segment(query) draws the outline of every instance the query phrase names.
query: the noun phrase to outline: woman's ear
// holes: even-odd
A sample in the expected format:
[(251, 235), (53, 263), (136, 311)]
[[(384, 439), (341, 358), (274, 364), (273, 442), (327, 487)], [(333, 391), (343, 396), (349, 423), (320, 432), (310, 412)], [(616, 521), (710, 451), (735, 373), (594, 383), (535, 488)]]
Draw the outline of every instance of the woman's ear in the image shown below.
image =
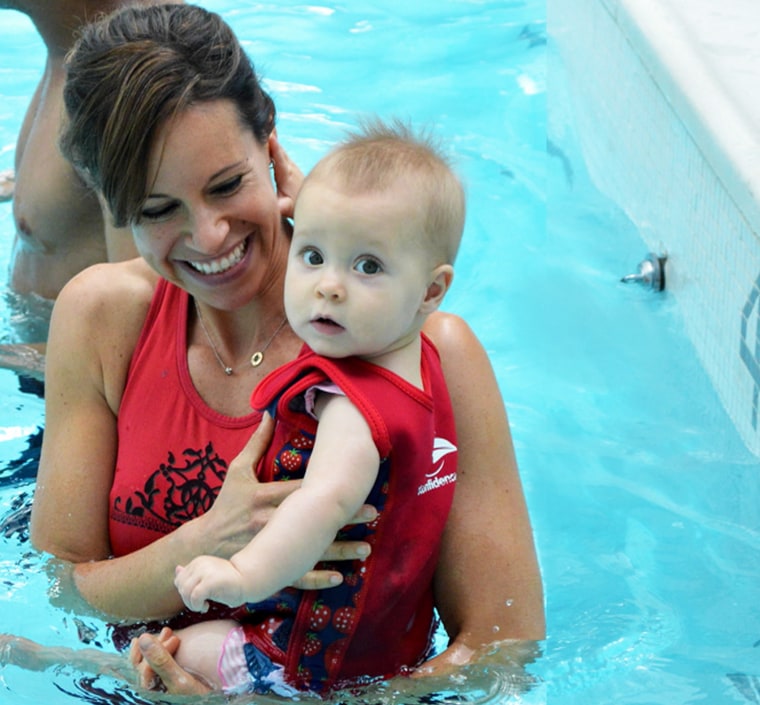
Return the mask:
[(452, 265), (448, 264), (438, 265), (433, 271), (431, 281), (428, 285), (420, 310), (423, 314), (429, 314), (436, 310), (440, 305), (453, 280), (454, 272)]

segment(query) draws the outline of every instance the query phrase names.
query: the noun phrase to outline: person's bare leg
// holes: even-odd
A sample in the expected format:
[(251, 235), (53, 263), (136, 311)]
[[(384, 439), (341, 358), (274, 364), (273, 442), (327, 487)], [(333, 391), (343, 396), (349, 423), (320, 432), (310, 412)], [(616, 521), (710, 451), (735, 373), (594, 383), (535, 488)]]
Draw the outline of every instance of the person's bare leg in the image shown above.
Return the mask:
[(132, 669), (124, 657), (119, 654), (106, 652), (95, 649), (77, 649), (66, 647), (58, 647), (44, 646), (26, 638), (0, 633), (0, 665), (15, 665), (27, 670), (43, 671), (51, 667), (66, 664), (85, 672), (97, 675), (105, 674), (114, 675), (122, 679), (131, 680)]
[(4, 170), (0, 170), (0, 202), (11, 200), (13, 197), (15, 186), (15, 171), (12, 169), (8, 169)]
[(41, 381), (44, 381), (44, 371), (46, 344), (42, 343), (17, 343), (0, 345), (0, 368), (8, 369), (25, 374)]

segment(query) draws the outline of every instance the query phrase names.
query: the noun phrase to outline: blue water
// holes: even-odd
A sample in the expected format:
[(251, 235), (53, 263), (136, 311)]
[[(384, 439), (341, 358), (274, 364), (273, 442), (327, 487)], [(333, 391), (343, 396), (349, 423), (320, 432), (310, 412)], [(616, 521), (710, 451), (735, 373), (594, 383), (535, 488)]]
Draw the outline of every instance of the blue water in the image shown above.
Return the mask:
[[(432, 125), (451, 146), (468, 187), (468, 221), (456, 279), (446, 307), (468, 318), (491, 354), (509, 413), (545, 582), (548, 628), (543, 657), (527, 668), (536, 685), (525, 693), (506, 670), (500, 649), (450, 683), (451, 690), (433, 702), (604, 704), (760, 703), (753, 694), (760, 671), (760, 622), (758, 460), (747, 452), (722, 409), (683, 331), (676, 297), (618, 283), (647, 252), (634, 226), (590, 184), (572, 129), (572, 115), (551, 46), (547, 47), (544, 1), (354, 2), (341, 6), (276, 3), (204, 2), (223, 13), (243, 37), (279, 106), (279, 136), (299, 164), (307, 170), (361, 113), (378, 112)], [(53, 645), (108, 644), (106, 630), (97, 620), (72, 614), (55, 605), (56, 585), (26, 541), (23, 521), (12, 520), (33, 490), (35, 433), (43, 422), (43, 402), (31, 391), (22, 391), (15, 374), (0, 371), (0, 515), (8, 535), (0, 538), (0, 628)], [(0, 10), (0, 169), (11, 165), (16, 132), (42, 65), (41, 47), (31, 26), (20, 14)], [(40, 676), (11, 666), (0, 670), (0, 701), (9, 705), (138, 702), (130, 688), (103, 676), (92, 680), (65, 664)], [(394, 685), (345, 702), (411, 704), (414, 697)], [(0, 264), (9, 258), (10, 205), (0, 203)], [(0, 300), (0, 329), (13, 336), (9, 308)]]

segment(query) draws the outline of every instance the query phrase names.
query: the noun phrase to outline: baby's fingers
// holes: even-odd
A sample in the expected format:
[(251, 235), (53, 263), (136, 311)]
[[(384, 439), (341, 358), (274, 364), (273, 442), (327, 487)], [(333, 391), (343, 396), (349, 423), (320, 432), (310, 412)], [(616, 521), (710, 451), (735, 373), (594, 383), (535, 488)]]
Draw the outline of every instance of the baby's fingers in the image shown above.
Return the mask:
[(202, 585), (202, 576), (196, 575), (193, 571), (181, 566), (177, 566), (175, 570), (175, 576), (174, 583), (185, 605), (191, 610), (203, 613), (209, 610), (209, 604), (206, 599), (206, 595)]
[(204, 613), (208, 611), (210, 606), (208, 601), (205, 598), (205, 594), (199, 594), (199, 590), (194, 590), (191, 594), (186, 602), (187, 607), (195, 612)]

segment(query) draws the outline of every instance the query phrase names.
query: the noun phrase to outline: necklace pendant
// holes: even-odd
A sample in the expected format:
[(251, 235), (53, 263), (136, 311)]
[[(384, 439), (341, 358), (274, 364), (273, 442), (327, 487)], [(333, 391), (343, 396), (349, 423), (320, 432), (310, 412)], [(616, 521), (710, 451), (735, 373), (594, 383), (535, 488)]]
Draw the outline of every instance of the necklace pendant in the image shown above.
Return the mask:
[(257, 367), (263, 362), (264, 356), (263, 351), (257, 351), (252, 355), (250, 359), (250, 363), (252, 367)]
[(227, 366), (228, 367), (224, 367), (224, 372), (227, 376), (231, 376), (233, 374), (233, 370), (231, 367)]

